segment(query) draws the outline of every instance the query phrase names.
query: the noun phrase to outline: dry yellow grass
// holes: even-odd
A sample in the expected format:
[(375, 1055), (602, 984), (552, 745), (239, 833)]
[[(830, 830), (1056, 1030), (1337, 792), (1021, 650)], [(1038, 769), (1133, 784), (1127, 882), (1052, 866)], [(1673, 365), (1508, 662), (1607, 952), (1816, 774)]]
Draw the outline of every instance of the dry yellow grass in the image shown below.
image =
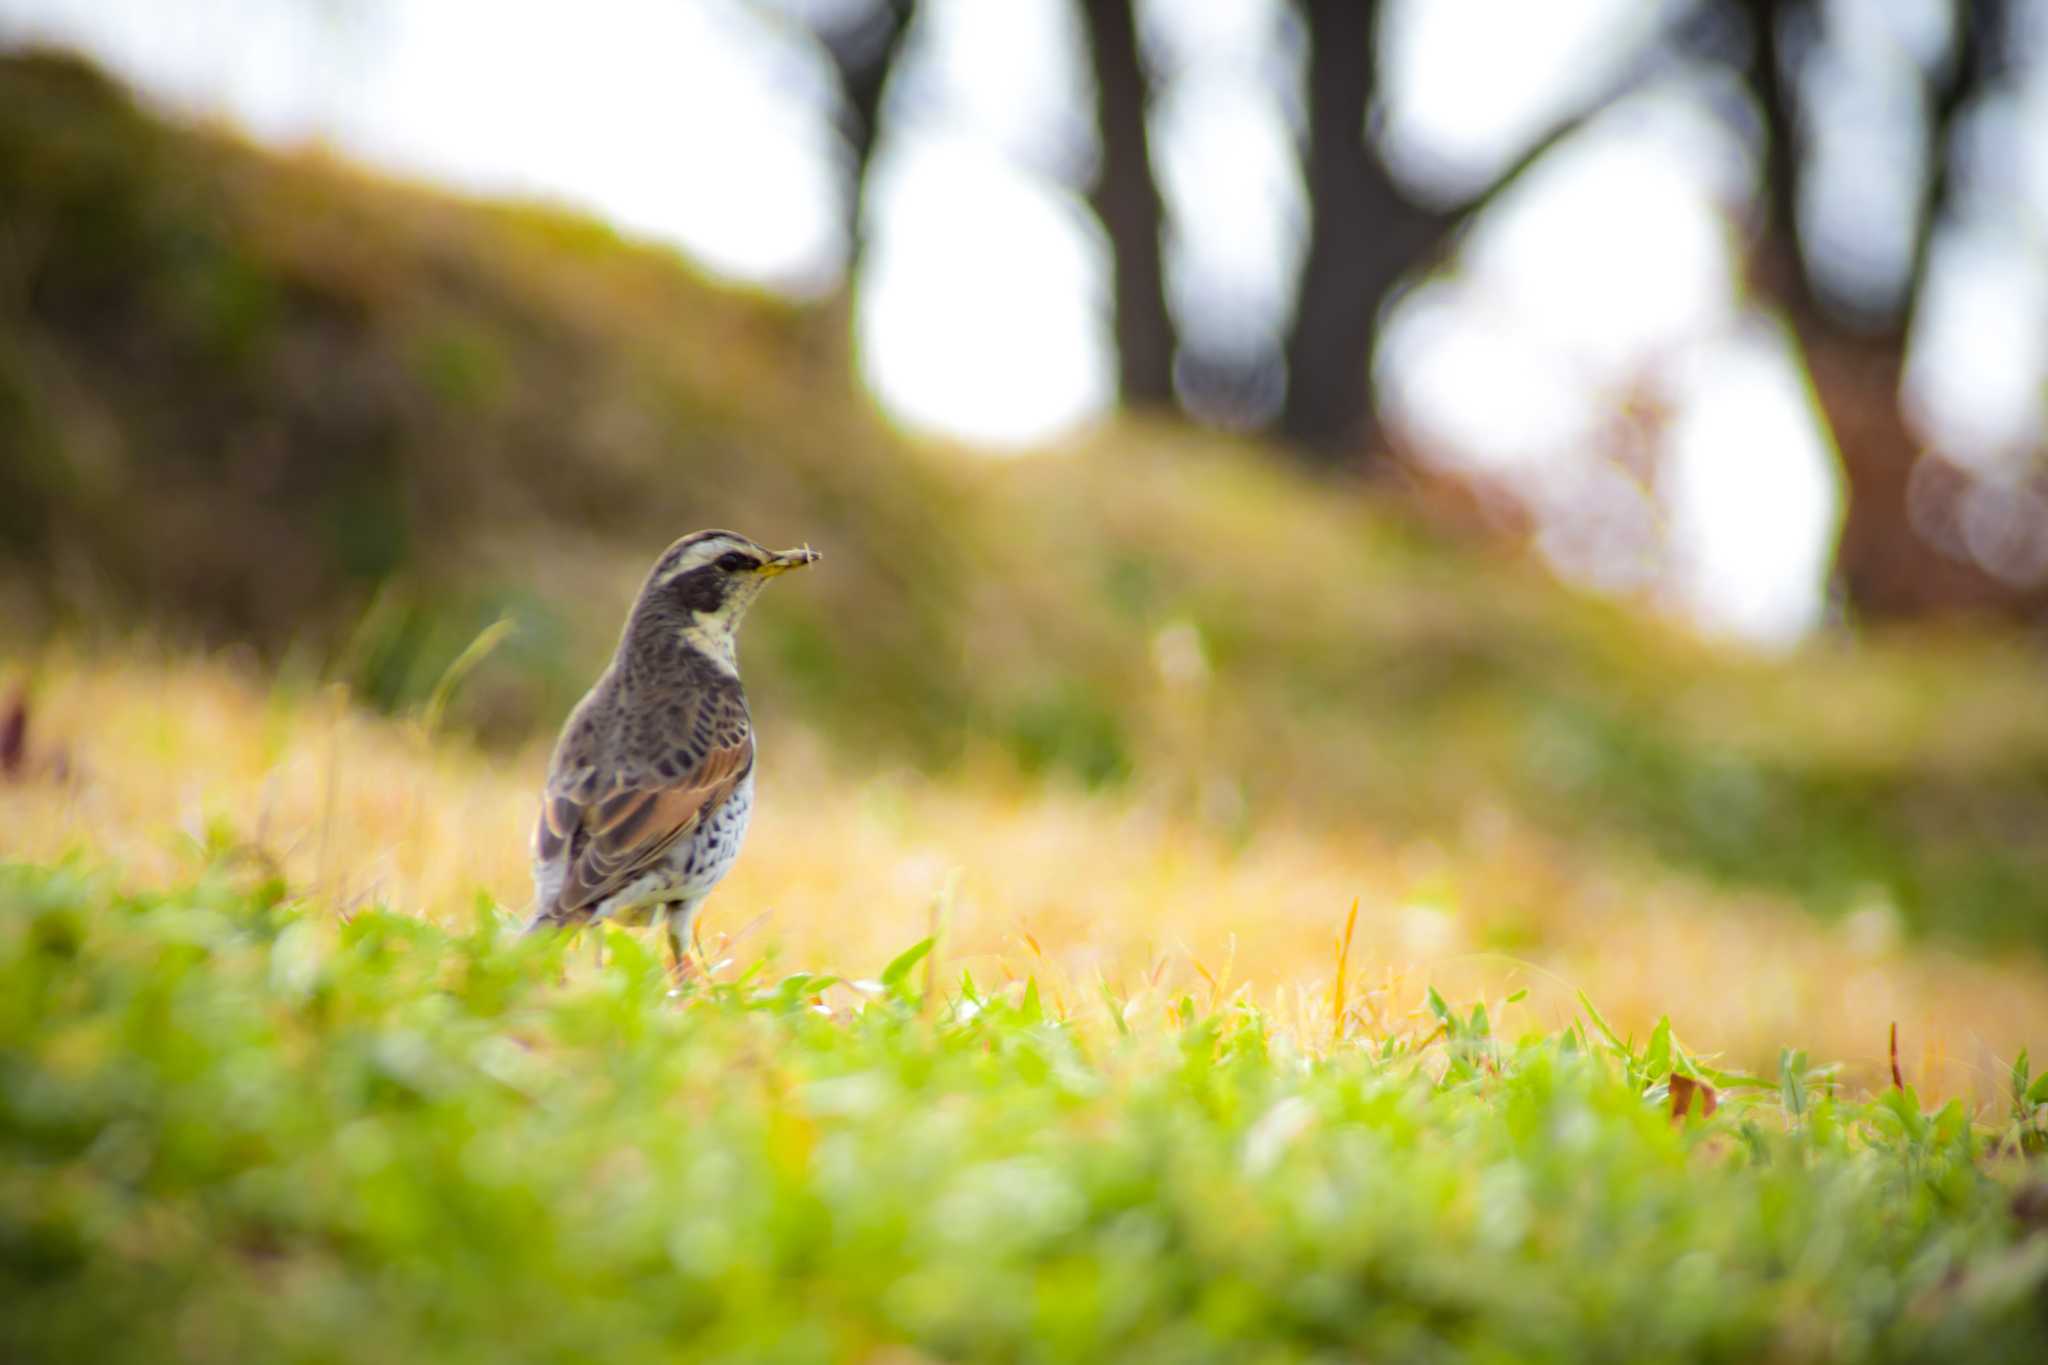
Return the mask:
[[(1781, 1045), (1844, 1062), (1852, 1085), (1879, 1083), (1887, 1028), (1898, 1022), (1906, 1071), (1923, 1092), (1996, 1103), (2006, 1063), (2022, 1045), (2048, 1043), (2048, 965), (2023, 955), (1992, 962), (1900, 941), (1881, 906), (1831, 925), (1771, 897), (1732, 895), (1649, 866), (1626, 866), (1548, 841), (1483, 807), (1446, 844), (1385, 842), (1366, 829), (1338, 839), (1260, 823), (1247, 841), (1225, 841), (1186, 813), (1187, 800), (1159, 790), (1096, 798), (990, 775), (944, 783), (908, 772), (852, 773), (832, 766), (819, 743), (766, 714), (761, 798), (747, 853), (705, 914), (705, 948), (732, 963), (772, 951), (782, 967), (866, 975), (940, 923), (944, 972), (968, 969), (985, 985), (1034, 975), (1070, 1008), (1103, 1016), (1115, 998), (1134, 1026), (1158, 1019), (1183, 990), (1206, 1002), (1241, 990), (1312, 1046), (1329, 1039), (1338, 942), (1354, 899), (1359, 907), (1345, 990), (1349, 1028), (1406, 1027), (1427, 983), (1454, 1000), (1530, 992), (1505, 1018), (1509, 1031), (1560, 1026), (1583, 989), (1620, 1029), (1642, 1036), (1658, 1014), (1669, 1014), (1681, 1038), (1731, 1065), (1772, 1070)], [(137, 884), (175, 883), (199, 869), (209, 830), (227, 830), (305, 895), (344, 910), (373, 901), (459, 924), (481, 893), (515, 913), (527, 898), (526, 841), (545, 752), (494, 756), (355, 709), (340, 694), (281, 691), (227, 660), (133, 654), (102, 660), (55, 654), (32, 661), (34, 741), (68, 750), (71, 779), (0, 785), (5, 856), (42, 862), (81, 852)]]

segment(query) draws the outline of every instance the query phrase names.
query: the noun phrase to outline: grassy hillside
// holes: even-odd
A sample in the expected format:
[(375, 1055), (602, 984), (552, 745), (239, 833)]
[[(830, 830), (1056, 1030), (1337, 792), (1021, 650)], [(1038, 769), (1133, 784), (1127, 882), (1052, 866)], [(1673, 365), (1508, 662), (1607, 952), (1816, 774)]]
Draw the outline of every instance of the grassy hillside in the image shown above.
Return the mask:
[(2048, 719), (2039, 646), (1969, 630), (1823, 643), (1788, 660), (1740, 659), (1553, 586), (1525, 562), (1447, 540), (1353, 487), (1311, 483), (1256, 449), (1133, 424), (1106, 429), (1053, 456), (997, 465), (903, 443), (851, 391), (838, 319), (706, 284), (676, 260), (552, 212), (470, 204), (159, 122), (88, 70), (57, 58), (0, 62), (0, 203), (9, 243), (0, 304), (0, 610), (43, 631), (102, 640), (140, 628), (181, 644), (249, 641), (290, 679), (337, 678), (386, 709), (418, 706), (480, 630), (504, 616), (516, 629), (464, 682), (447, 723), (506, 745), (549, 730), (598, 663), (643, 568), (674, 533), (719, 524), (825, 551), (823, 570), (766, 599), (746, 645), (751, 687), (780, 726), (806, 729), (854, 772), (905, 759), (923, 768), (1021, 771), (1132, 791), (1234, 839), (1297, 826), (1441, 848), (1452, 861), (1510, 832), (1587, 859), (1999, 945), (2048, 945)]

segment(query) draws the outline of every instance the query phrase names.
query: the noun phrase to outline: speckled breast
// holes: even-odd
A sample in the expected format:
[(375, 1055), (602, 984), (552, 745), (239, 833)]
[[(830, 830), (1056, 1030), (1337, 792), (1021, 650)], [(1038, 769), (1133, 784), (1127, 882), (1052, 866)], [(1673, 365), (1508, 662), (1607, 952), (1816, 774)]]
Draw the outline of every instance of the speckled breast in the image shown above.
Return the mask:
[(675, 900), (695, 900), (707, 895), (726, 874), (739, 854), (750, 820), (754, 794), (754, 773), (750, 770), (730, 795), (690, 836), (672, 848), (665, 863), (676, 880)]
[(593, 917), (628, 926), (648, 924), (659, 906), (680, 902), (689, 907), (707, 895), (728, 872), (740, 851), (750, 819), (754, 795), (754, 773), (750, 770), (727, 799), (688, 835), (672, 846), (660, 865), (605, 900)]

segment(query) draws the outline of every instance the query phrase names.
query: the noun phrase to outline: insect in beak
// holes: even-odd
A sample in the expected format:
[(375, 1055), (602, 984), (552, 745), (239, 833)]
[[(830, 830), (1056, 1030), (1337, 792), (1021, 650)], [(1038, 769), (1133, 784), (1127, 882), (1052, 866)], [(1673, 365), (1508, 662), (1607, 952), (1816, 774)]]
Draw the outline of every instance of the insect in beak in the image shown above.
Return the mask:
[(806, 545), (773, 555), (759, 566), (758, 572), (765, 576), (773, 576), (816, 562), (821, 556)]

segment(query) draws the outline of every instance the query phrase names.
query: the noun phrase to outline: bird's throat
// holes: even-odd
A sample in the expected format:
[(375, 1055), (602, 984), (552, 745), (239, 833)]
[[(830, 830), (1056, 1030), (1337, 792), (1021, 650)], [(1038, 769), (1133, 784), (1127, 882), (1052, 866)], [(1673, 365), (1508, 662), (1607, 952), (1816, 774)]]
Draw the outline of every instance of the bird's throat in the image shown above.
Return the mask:
[(683, 642), (710, 659), (725, 672), (737, 677), (736, 646), (736, 620), (729, 614), (694, 613), (689, 623), (679, 628), (679, 635)]

